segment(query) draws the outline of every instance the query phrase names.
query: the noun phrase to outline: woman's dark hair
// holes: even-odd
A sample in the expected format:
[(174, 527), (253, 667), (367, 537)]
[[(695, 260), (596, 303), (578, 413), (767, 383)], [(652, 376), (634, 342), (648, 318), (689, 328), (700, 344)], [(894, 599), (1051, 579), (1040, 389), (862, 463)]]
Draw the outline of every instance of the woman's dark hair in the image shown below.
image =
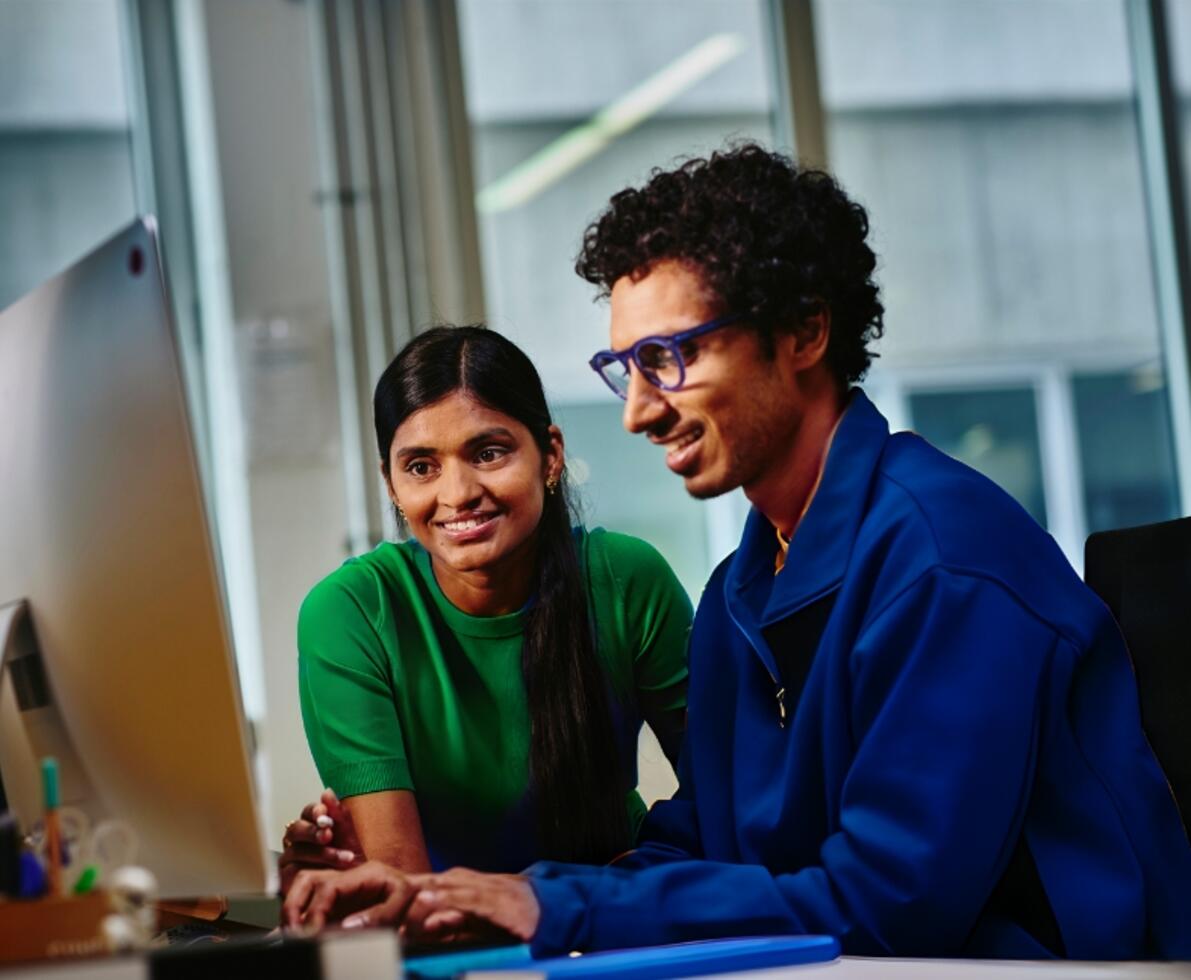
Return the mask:
[[(546, 494), (538, 534), (535, 595), (527, 611), (521, 662), (530, 719), (529, 782), (536, 801), (541, 850), (546, 859), (602, 864), (631, 846), (626, 803), (629, 781), (618, 752), (611, 711), (613, 693), (598, 658), (585, 586), (572, 533), (573, 514), (564, 473), (555, 492)], [(380, 377), (374, 395), (374, 416), (378, 448), (385, 474), (389, 475), (389, 453), (396, 429), (413, 413), (455, 392), (465, 392), (481, 403), (524, 424), (543, 453), (550, 451), (552, 421), (538, 373), (529, 358), (507, 338), (480, 326), (439, 326), (422, 333), (405, 346)]]
[(641, 279), (656, 263), (667, 259), (688, 262), (698, 271), (720, 313), (743, 313), (770, 339), (774, 329), (795, 328), (826, 306), (832, 317), (826, 362), (843, 388), (862, 377), (874, 356), (867, 345), (882, 335), (884, 310), (873, 275), (877, 259), (866, 241), (869, 226), (865, 208), (851, 200), (827, 172), (801, 168), (791, 160), (751, 142), (701, 158), (690, 159), (670, 171), (654, 170), (645, 186), (617, 192), (599, 218), (587, 228), (575, 270), (607, 295), (616, 281), (625, 276)]

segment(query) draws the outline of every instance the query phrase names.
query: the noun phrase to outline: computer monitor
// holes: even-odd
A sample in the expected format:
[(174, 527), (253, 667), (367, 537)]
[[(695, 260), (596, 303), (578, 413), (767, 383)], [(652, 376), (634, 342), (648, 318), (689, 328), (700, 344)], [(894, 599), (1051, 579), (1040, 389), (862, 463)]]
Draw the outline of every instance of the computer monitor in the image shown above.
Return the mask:
[(40, 815), (39, 758), (49, 753), (60, 757), (62, 804), (78, 805), (93, 818), (120, 817), (140, 839), (136, 862), (156, 873), (162, 897), (261, 892), (270, 874), (218, 565), (202, 493), (152, 217), (144, 217), (0, 314), (0, 627), (9, 627), (8, 664), (0, 675), (0, 773), (9, 805), (26, 827)]

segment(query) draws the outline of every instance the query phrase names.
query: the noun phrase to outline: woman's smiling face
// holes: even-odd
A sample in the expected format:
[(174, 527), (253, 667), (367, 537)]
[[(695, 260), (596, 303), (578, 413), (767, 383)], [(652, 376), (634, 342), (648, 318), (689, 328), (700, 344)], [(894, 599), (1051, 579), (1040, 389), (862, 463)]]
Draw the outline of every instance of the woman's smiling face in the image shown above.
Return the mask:
[(548, 480), (560, 477), (564, 460), (561, 432), (552, 425), (550, 450), (543, 454), (526, 425), (485, 405), (463, 390), (458, 390), (408, 416), (396, 430), (389, 451), (387, 482), (392, 500), (401, 507), (412, 535), (436, 561), (457, 572), (494, 571), (504, 564), (532, 555)]

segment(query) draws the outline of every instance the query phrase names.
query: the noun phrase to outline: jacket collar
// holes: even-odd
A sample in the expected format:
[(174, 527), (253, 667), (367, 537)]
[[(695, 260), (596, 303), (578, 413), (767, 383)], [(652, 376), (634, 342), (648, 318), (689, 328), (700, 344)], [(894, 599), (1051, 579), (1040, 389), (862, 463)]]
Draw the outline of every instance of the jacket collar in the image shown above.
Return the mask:
[(773, 525), (755, 508), (750, 512), (740, 545), (732, 561), (725, 582), (726, 600), (754, 624), (739, 623), (750, 634), (747, 624), (759, 629), (786, 617), (838, 586), (844, 575), (859, 526), (867, 509), (870, 487), (889, 434), (888, 423), (859, 387), (851, 391), (849, 403), (830, 447), (820, 484), (792, 539), (783, 571), (774, 577), (775, 538)]

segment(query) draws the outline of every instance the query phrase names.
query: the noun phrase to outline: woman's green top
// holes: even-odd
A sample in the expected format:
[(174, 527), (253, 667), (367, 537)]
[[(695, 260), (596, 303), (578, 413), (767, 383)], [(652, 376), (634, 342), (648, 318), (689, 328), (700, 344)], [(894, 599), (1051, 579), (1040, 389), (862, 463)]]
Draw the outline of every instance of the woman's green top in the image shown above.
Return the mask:
[[(438, 587), (427, 552), (415, 542), (384, 543), (368, 554), (351, 559), (315, 587), (302, 605), (298, 625), (300, 699), (306, 734), (322, 780), (341, 797), (388, 790), (414, 791), (432, 864), (436, 869), (460, 864), (483, 870), (517, 871), (541, 857), (536, 840), (536, 814), (528, 786), (529, 720), (520, 663), (524, 612), (486, 618), (467, 614), (452, 605)], [(575, 537), (594, 620), (598, 648), (615, 693), (614, 723), (625, 770), (636, 784), (636, 744), (643, 717), (685, 707), (687, 641), (692, 613), (690, 601), (665, 560), (645, 541), (599, 529), (576, 529)], [(633, 827), (638, 827), (646, 809), (634, 789), (627, 798)]]

